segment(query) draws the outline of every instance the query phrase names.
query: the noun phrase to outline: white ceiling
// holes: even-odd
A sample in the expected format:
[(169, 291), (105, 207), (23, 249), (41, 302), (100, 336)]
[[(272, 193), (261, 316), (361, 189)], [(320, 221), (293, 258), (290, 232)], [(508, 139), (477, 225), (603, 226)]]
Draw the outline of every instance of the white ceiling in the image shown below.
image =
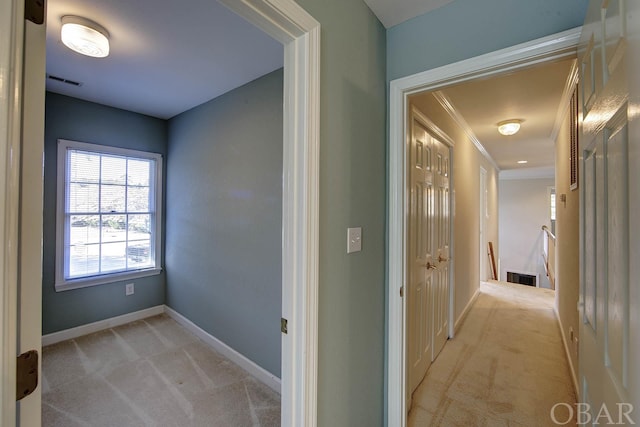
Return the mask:
[(387, 29), (414, 17), (424, 14), (445, 5), (454, 0), (364, 0), (365, 2)]
[[(47, 7), (47, 74), (82, 83), (79, 87), (47, 79), (47, 90), (164, 119), (174, 116), (283, 66), (283, 46), (214, 0), (173, 1), (169, 0), (108, 0), (49, 0)], [(107, 58), (92, 58), (83, 56), (68, 49), (60, 41), (61, 17), (65, 15), (77, 15), (94, 21), (106, 28), (110, 35), (111, 51)]]
[[(441, 91), (464, 119), (477, 139), (482, 144), (501, 170), (501, 175), (510, 176), (514, 173), (505, 171), (529, 170), (538, 174), (544, 171), (552, 175), (555, 162), (555, 141), (556, 121), (573, 60), (567, 60), (544, 64), (522, 70), (485, 79), (474, 80), (444, 88)], [(520, 131), (516, 135), (504, 136), (497, 132), (497, 123), (509, 119), (521, 119), (522, 123)], [(518, 160), (527, 160), (527, 164), (517, 164)]]

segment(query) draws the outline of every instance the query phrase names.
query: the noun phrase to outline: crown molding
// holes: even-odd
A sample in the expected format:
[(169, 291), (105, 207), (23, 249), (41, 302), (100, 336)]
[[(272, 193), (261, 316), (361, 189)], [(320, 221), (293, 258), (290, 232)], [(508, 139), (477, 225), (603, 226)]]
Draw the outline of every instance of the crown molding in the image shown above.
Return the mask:
[(464, 118), (460, 112), (456, 108), (450, 99), (441, 91), (434, 91), (433, 95), (440, 104), (467, 136), (474, 145), (480, 152), (494, 167), (497, 171), (501, 171), (498, 165), (482, 144)]

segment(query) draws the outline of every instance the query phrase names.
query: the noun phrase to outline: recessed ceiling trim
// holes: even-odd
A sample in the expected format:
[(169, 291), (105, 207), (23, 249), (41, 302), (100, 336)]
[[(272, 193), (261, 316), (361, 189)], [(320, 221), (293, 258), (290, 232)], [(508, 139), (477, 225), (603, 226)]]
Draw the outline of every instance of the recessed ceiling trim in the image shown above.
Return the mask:
[(456, 123), (463, 131), (474, 145), (487, 160), (494, 166), (497, 171), (501, 171), (498, 165), (476, 136), (475, 134), (464, 118), (455, 107), (449, 98), (441, 91), (434, 91), (433, 95), (449, 115), (453, 118)]

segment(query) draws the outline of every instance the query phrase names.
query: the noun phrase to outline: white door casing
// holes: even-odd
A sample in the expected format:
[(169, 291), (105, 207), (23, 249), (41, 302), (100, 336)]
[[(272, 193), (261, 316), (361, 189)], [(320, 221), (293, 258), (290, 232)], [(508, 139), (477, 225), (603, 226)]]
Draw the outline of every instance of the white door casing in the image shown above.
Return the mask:
[[(43, 163), (44, 141), (45, 99), (45, 48), (46, 26), (27, 21), (25, 25), (24, 62), (24, 77), (22, 98), (21, 179), (20, 201), (19, 258), (19, 331), (18, 354), (33, 350), (41, 354), (42, 320), (42, 252), (43, 220), (43, 186), (44, 172)], [(41, 421), (41, 395), (39, 387), (37, 392), (22, 399), (18, 408), (20, 425), (29, 426), (38, 426)], [(40, 372), (43, 358), (38, 358)]]
[[(407, 108), (409, 95), (418, 92), (437, 89), (449, 85), (521, 68), (548, 61), (574, 56), (580, 35), (580, 27), (480, 56), (391, 81), (389, 96), (389, 147), (388, 242), (388, 288), (387, 301), (388, 305), (387, 356), (387, 426), (405, 426), (408, 400), (406, 394), (407, 371), (404, 347), (406, 340), (406, 304), (399, 292), (407, 280), (407, 261), (406, 244), (408, 201), (405, 194), (406, 176), (407, 141), (410, 130), (407, 126), (410, 112)], [(455, 281), (455, 259), (450, 259), (451, 278), (450, 283), (449, 336), (453, 337), (453, 309)], [(450, 180), (451, 193), (455, 192), (455, 177), (452, 173)], [(455, 216), (455, 204), (452, 199), (451, 219), (453, 225)], [(452, 236), (450, 248), (451, 253), (455, 252), (454, 241)], [(453, 226), (450, 235), (454, 236)]]
[[(293, 0), (222, 0), (225, 5), (282, 43), (284, 48), (283, 233), (283, 317), (288, 319), (288, 332), (282, 339), (282, 426), (316, 426), (317, 384), (318, 204), (320, 53), (320, 25)], [(15, 381), (15, 361), (18, 339), (18, 249), (18, 221), (20, 193), (20, 132), (22, 125), (23, 45), (24, 41), (23, 2), (16, 0), (1, 0), (0, 8), (0, 199), (4, 202), (0, 214), (0, 274), (2, 285), (0, 296), (2, 381), (0, 388), (2, 426), (16, 425)], [(40, 425), (39, 417), (28, 417), (20, 420), (23, 427), (36, 427)], [(32, 336), (37, 333), (31, 326), (22, 324), (22, 332)], [(29, 158), (42, 158), (42, 152), (29, 153)], [(27, 299), (34, 295), (22, 295)], [(32, 307), (40, 304), (32, 301)]]
[[(640, 89), (631, 82), (637, 79), (637, 69), (633, 72), (633, 57), (640, 57), (640, 47), (637, 40), (640, 29), (638, 1), (612, 0), (607, 2), (592, 1), (588, 10), (579, 48), (580, 80), (579, 100), (580, 132), (581, 250), (581, 265), (579, 367), (579, 385), (580, 401), (588, 405), (588, 412), (578, 419), (579, 424), (615, 424), (626, 425), (640, 422), (640, 370), (637, 366), (640, 327), (636, 313), (640, 308), (637, 280), (631, 280), (637, 268), (637, 242), (640, 237), (637, 220), (640, 203), (637, 168), (640, 161), (639, 138), (629, 130), (638, 126), (639, 119), (632, 100), (640, 98)], [(610, 416), (602, 411), (603, 406)]]
[(2, 206), (0, 210), (0, 278), (1, 282), (0, 297), (0, 357), (2, 372), (2, 379), (0, 385), (0, 426), (16, 426), (16, 357), (18, 350), (18, 242), (19, 189), (21, 117), (22, 57), (24, 22), (22, 18), (24, 14), (23, 3), (16, 1), (0, 1), (0, 202)]

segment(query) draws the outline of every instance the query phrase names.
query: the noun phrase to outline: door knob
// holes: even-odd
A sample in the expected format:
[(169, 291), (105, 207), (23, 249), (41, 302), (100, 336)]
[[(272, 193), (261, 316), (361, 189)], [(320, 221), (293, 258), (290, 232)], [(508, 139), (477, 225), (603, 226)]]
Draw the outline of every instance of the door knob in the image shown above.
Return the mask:
[(438, 260), (439, 262), (443, 262), (448, 261), (448, 259), (443, 257), (441, 256), (443, 255), (439, 255)]
[(426, 262), (428, 263), (424, 266), (428, 269), (437, 270), (437, 266), (433, 264), (430, 263), (430, 262)]

